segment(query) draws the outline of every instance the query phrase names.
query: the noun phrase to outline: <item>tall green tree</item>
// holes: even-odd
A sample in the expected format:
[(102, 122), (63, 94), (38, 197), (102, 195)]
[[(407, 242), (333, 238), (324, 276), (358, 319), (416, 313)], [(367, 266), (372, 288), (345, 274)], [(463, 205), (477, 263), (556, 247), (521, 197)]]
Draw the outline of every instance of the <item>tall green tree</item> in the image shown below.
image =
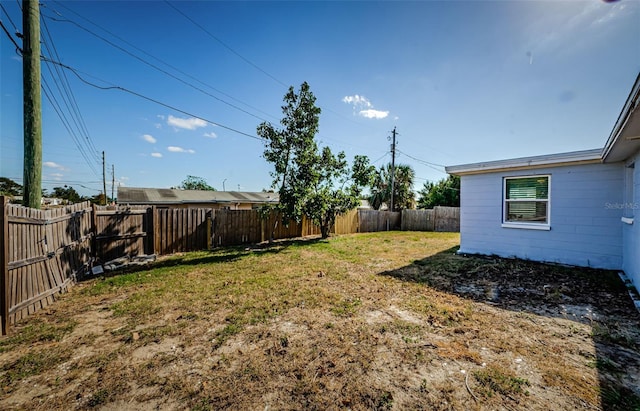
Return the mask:
[[(412, 189), (414, 183), (415, 173), (411, 166), (400, 164), (395, 166), (394, 181), (394, 211), (400, 211), (403, 209), (413, 208), (415, 204), (415, 195)], [(392, 167), (390, 163), (382, 166), (376, 174), (371, 186), (369, 201), (372, 207), (378, 211), (383, 204), (390, 206), (391, 196), (391, 171)]]
[(280, 129), (265, 121), (257, 127), (257, 134), (264, 139), (265, 147), (263, 157), (275, 168), (271, 173), (273, 179), (272, 188), (278, 191), (280, 202), (275, 208), (280, 212), (283, 224), (292, 220), (300, 222), (304, 215), (320, 226), (322, 237), (327, 237), (337, 215), (341, 214), (358, 205), (362, 187), (369, 181), (371, 169), (365, 156), (356, 156), (353, 167), (349, 167), (343, 152), (334, 155), (327, 146), (320, 151), (314, 137), (318, 133), (321, 109), (315, 105), (316, 99), (307, 83), (303, 82), (298, 92), (291, 86), (285, 96), (282, 108), (283, 116)]
[(442, 179), (436, 183), (432, 182), (425, 182), (423, 188), (418, 192), (419, 196), (417, 207), (421, 209), (432, 208), (436, 206), (441, 206), (460, 207), (460, 176), (449, 175), (447, 178)]
[(70, 203), (78, 203), (84, 200), (84, 199), (73, 187), (64, 185), (64, 187), (53, 187), (52, 197), (59, 198), (65, 200)]
[(23, 189), (21, 185), (14, 181), (6, 177), (0, 177), (0, 195), (14, 196), (18, 196), (22, 195)]
[(216, 189), (208, 184), (204, 178), (196, 176), (191, 175), (187, 175), (187, 178), (181, 182), (181, 184), (176, 188), (183, 190), (199, 190), (212, 191), (216, 191)]

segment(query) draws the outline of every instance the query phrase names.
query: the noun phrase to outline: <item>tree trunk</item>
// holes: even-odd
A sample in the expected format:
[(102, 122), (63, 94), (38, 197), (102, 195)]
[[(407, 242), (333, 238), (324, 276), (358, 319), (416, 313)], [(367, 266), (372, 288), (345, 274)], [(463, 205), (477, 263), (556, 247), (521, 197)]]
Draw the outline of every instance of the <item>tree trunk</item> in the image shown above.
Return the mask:
[(323, 222), (320, 227), (321, 233), (321, 238), (324, 239), (328, 238), (329, 234), (329, 225), (325, 222)]

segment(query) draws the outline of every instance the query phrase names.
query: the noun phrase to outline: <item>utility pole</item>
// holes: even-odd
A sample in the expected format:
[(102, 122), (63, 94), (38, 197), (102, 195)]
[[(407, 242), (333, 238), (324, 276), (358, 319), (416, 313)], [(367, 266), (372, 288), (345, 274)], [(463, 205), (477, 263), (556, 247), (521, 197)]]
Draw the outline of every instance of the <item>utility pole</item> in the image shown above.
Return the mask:
[(38, 0), (23, 0), (22, 4), (23, 14), (23, 112), (24, 138), (23, 187), (23, 206), (39, 209), (41, 208), (42, 189), (42, 129), (41, 106), (40, 29), (40, 13)]
[(396, 128), (394, 127), (392, 133), (391, 156), (392, 154), (391, 175), (391, 188), (390, 207), (390, 211), (394, 211), (394, 202), (395, 168), (395, 163), (396, 141)]
[(107, 199), (106, 182), (106, 170), (105, 157), (105, 153), (106, 152), (102, 151), (102, 158), (103, 178), (103, 183), (104, 205), (108, 204), (107, 203)]
[(113, 163), (112, 165), (112, 188), (111, 193), (112, 195), (111, 198), (113, 202), (115, 198), (114, 195), (115, 177), (115, 167)]

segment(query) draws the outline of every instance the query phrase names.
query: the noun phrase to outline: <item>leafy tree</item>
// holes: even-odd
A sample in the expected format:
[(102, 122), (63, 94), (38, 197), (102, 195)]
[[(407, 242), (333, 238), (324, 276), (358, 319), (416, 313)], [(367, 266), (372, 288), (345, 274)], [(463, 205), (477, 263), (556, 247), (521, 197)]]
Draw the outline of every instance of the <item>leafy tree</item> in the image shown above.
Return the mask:
[(62, 199), (67, 201), (70, 203), (77, 203), (82, 201), (84, 199), (79, 194), (73, 187), (65, 185), (64, 187), (54, 187), (52, 194), (53, 197)]
[(449, 175), (447, 178), (441, 180), (436, 183), (430, 182), (426, 182), (423, 187), (419, 192), (418, 207), (422, 209), (428, 208), (432, 208), (435, 206), (443, 206), (460, 207), (460, 176)]
[(360, 197), (363, 189), (371, 179), (371, 174), (374, 168), (368, 164), (369, 159), (365, 156), (355, 156), (353, 166), (349, 169), (345, 154), (341, 152), (334, 156), (328, 147), (324, 147), (318, 167), (318, 177), (303, 207), (304, 214), (312, 221), (320, 227), (322, 238), (327, 238), (330, 230), (334, 224), (337, 216), (357, 207), (360, 203)]
[(0, 177), (0, 195), (14, 196), (18, 196), (22, 195), (22, 186), (14, 181), (6, 177)]
[(315, 137), (319, 127), (320, 108), (315, 105), (316, 99), (307, 83), (303, 82), (297, 94), (292, 86), (284, 96), (283, 115), (280, 129), (275, 128), (272, 124), (264, 122), (258, 126), (257, 133), (265, 142), (264, 158), (275, 167), (271, 173), (273, 180), (272, 187), (278, 191), (280, 202), (275, 208), (280, 212), (283, 223), (293, 220), (300, 222), (303, 214), (320, 226), (322, 237), (327, 237), (337, 215), (341, 214), (358, 205), (362, 186), (368, 182), (372, 167), (368, 165), (368, 157), (356, 156), (353, 167), (349, 169), (344, 152), (334, 155), (328, 147), (319, 150)]
[[(399, 164), (395, 166), (394, 181), (394, 201), (393, 211), (400, 211), (403, 209), (413, 208), (415, 202), (414, 193), (412, 190), (415, 174), (411, 166)], [(371, 193), (369, 199), (370, 205), (378, 211), (383, 204), (390, 206), (391, 196), (391, 171), (392, 167), (390, 163), (381, 167), (375, 176), (371, 186)]]
[(181, 184), (176, 188), (183, 190), (197, 190), (216, 191), (216, 189), (208, 184), (204, 178), (196, 176), (188, 175), (187, 174), (187, 178), (181, 182)]
[(99, 193), (89, 198), (89, 201), (94, 204), (101, 205), (107, 204), (108, 202), (109, 201), (105, 201), (105, 196), (103, 193)]

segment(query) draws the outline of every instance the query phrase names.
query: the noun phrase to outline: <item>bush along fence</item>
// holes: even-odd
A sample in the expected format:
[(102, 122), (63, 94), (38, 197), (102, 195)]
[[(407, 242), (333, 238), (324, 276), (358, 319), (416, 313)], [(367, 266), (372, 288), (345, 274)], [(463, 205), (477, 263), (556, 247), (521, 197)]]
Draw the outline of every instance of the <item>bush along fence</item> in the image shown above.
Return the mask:
[[(176, 208), (162, 209), (148, 206), (106, 207), (92, 205), (88, 202), (47, 210), (37, 210), (9, 204), (6, 197), (0, 196), (1, 211), (0, 216), (0, 308), (2, 335), (7, 334), (11, 325), (53, 302), (58, 294), (66, 291), (70, 284), (92, 272), (92, 268), (118, 258), (154, 255), (165, 255), (183, 252), (209, 249), (213, 247), (248, 244), (320, 234), (319, 228), (305, 219), (284, 225), (276, 212), (261, 216), (257, 210), (217, 210), (206, 208)], [(421, 231), (459, 231), (459, 208), (437, 207), (432, 210), (406, 210), (401, 213), (369, 210), (354, 210), (338, 217), (331, 232), (337, 234), (394, 230)]]

